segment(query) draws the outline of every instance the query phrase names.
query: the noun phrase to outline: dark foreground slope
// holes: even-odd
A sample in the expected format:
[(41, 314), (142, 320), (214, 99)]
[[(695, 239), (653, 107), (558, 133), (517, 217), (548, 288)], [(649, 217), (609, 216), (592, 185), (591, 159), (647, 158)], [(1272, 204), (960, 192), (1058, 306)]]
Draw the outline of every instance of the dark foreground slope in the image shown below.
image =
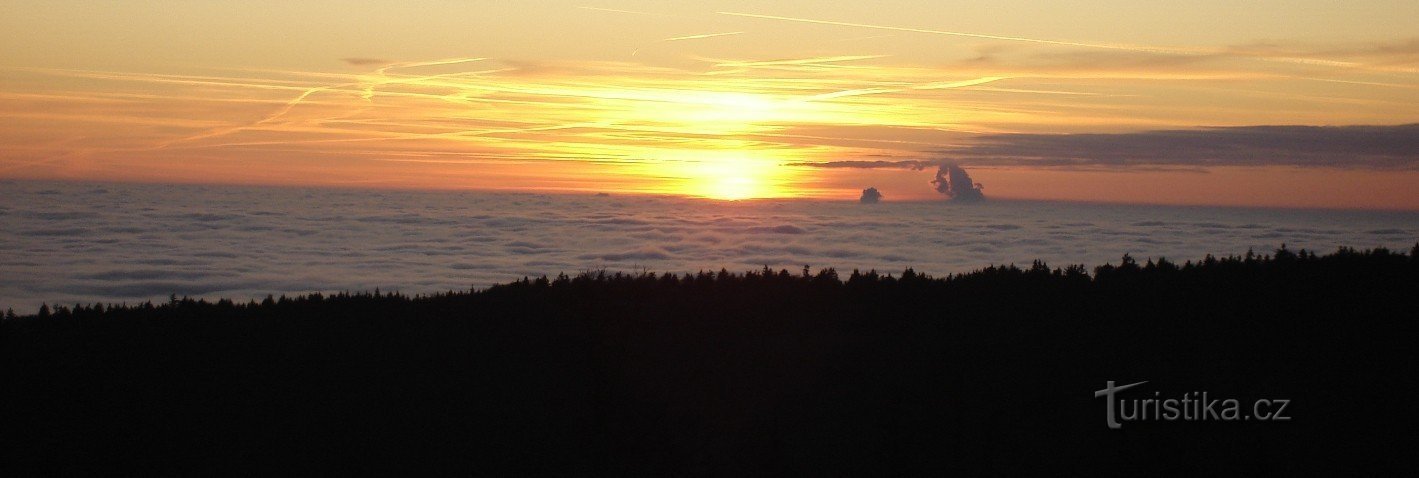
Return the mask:
[[(316, 296), (243, 304), (186, 301), (122, 308), (68, 308), (2, 322), (0, 474), (17, 477), (39, 471), (150, 476), (270, 473), (457, 473), (741, 476), (798, 472), (837, 476), (1042, 471), (1057, 474), (1213, 474), (1227, 472), (1346, 470), (1413, 463), (1416, 318), (1419, 313), (1419, 262), (1402, 253), (1344, 250), (1324, 257), (1282, 250), (1271, 256), (1211, 260), (1179, 266), (1165, 262), (1062, 270), (993, 268), (950, 278), (774, 272), (656, 276), (597, 275), (513, 283), (485, 291), (418, 298), (376, 294)], [(1137, 421), (1107, 428), (1105, 400), (1092, 396), (1109, 381), (1149, 383), (1119, 397), (1178, 397), (1189, 391), (1249, 400), (1287, 399), (1286, 421)]]

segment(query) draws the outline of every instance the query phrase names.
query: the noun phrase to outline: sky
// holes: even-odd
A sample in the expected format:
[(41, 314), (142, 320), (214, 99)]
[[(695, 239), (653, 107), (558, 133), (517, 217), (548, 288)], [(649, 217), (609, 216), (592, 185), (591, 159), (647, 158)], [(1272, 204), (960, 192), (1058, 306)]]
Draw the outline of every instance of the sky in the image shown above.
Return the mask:
[(0, 178), (677, 195), (720, 199), (775, 198), (857, 199), (863, 188), (876, 187), (886, 200), (939, 200), (930, 165), (953, 164), (965, 168), (990, 198), (1149, 203), (1419, 210), (1419, 62), (1419, 2), (1401, 1), (1124, 2), (550, 1), (0, 1), (0, 47)]

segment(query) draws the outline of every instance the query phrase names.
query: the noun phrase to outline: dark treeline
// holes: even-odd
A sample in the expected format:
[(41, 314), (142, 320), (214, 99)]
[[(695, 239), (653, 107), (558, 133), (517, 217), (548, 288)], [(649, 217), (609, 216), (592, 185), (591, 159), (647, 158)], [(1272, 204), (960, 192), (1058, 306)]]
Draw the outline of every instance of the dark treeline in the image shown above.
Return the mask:
[[(483, 290), (415, 297), (377, 292), (273, 298), (245, 303), (177, 298), (163, 304), (46, 306), (37, 314), (0, 320), (0, 474), (173, 476), (312, 473), (732, 476), (801, 473), (835, 476), (1007, 472), (1201, 474), (1362, 469), (1412, 461), (1416, 322), (1419, 315), (1419, 248), (1409, 253), (1345, 249), (1325, 255), (1287, 250), (1177, 264), (1161, 259), (1096, 267), (1002, 266), (938, 279), (908, 270), (897, 275), (817, 270), (677, 275), (593, 273), (524, 280)], [(1215, 398), (1290, 399), (1286, 422), (1129, 422), (1116, 431), (1105, 427), (1105, 401), (1092, 396), (1108, 382), (1150, 381), (1135, 398), (1205, 391)]]

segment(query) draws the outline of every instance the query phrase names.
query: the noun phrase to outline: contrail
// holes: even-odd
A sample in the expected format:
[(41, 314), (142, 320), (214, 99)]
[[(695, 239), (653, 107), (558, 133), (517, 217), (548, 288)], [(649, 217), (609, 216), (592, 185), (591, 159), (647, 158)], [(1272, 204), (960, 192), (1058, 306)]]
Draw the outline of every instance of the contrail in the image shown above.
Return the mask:
[(309, 88), (288, 102), (280, 109), (252, 125), (259, 125), (271, 122), (282, 117), (288, 113), (298, 104), (314, 93), (330, 89), (353, 86), (358, 83), (348, 83), (340, 85), (331, 85)]
[(1066, 46), (1184, 56), (1222, 55), (1256, 59), (1261, 61), (1340, 68), (1352, 68), (1373, 71), (1388, 71), (1415, 72), (1419, 69), (1405, 68), (1382, 68), (1354, 62), (1302, 57), (1270, 55), (1231, 51), (1227, 49), (1213, 48), (1204, 49), (1194, 48), (1175, 48), (1138, 45), (1078, 42), (963, 32), (824, 20), (735, 12), (715, 12), (724, 15), (815, 24), (842, 26), (976, 38)]
[[(475, 58), (455, 58), (429, 61), (415, 62), (402, 62), (389, 64), (375, 70), (376, 74), (382, 77), (387, 77), (387, 72), (392, 69), (399, 69), (419, 67), (448, 65), (481, 61), (489, 59), (485, 57), (479, 57)], [(382, 82), (372, 82), (364, 88), (360, 98), (369, 101), (373, 96), (375, 87), (390, 83), (387, 81)]]
[(190, 85), (236, 87), (275, 90), (304, 90), (306, 82), (263, 79), (266, 83), (241, 82), (240, 80), (252, 80), (248, 78), (242, 78), (184, 75), (147, 73), (141, 73), (26, 67), (8, 67), (0, 66), (0, 70), (22, 71), (48, 75), (107, 80)]
[[(305, 90), (274, 112), (260, 120), (246, 125), (217, 128), (196, 134), (158, 143), (153, 149), (165, 149), (177, 144), (224, 136), (274, 122), (282, 118), (311, 95), (323, 91), (363, 86), (361, 97), (367, 101), (373, 97), (374, 89), (378, 86), (399, 81), (386, 79), (381, 81), (365, 82), (360, 81), (311, 87)], [(475, 58), (453, 58), (427, 61), (391, 63), (377, 69), (376, 74), (383, 78), (388, 78), (387, 71), (394, 69), (449, 65), (488, 60), (484, 56)]]
[(465, 63), (487, 60), (489, 58), (483, 57), (476, 57), (474, 58), (454, 58), (428, 61), (412, 62), (402, 62), (390, 64), (380, 68), (376, 71), (381, 74), (390, 69), (445, 65)]
[(725, 61), (709, 60), (718, 62), (713, 66), (718, 67), (753, 67), (768, 66), (791, 65), (818, 65), (871, 59), (884, 58), (886, 55), (843, 55), (839, 56), (832, 56), (805, 58), (776, 60), (754, 61), (737, 61), (727, 60)]
[(1042, 94), (1051, 95), (1093, 96), (1122, 97), (1136, 97), (1140, 95), (1118, 94), (1105, 94), (1101, 93), (1053, 90), (1026, 89), (1010, 88), (985, 87), (973, 89), (976, 91), (985, 91), (1011, 93)]
[(1311, 81), (1324, 82), (1359, 85), (1414, 89), (1419, 87), (1419, 85), (1413, 84), (1406, 84), (1379, 82), (1334, 79), (1291, 76), (1287, 78)]
[[(373, 97), (374, 88), (381, 85), (397, 82), (401, 80), (386, 80), (366, 83), (360, 82), (352, 82), (314, 87), (306, 90), (288, 102), (284, 107), (250, 126), (260, 125), (271, 122), (284, 116), (305, 99), (316, 92), (364, 85), (361, 95), (362, 99), (369, 100)], [(387, 72), (392, 69), (396, 69), (457, 64), (488, 60), (484, 56), (475, 58), (456, 58), (416, 62), (402, 62), (389, 64), (377, 69), (375, 73), (382, 77), (388, 78)], [(435, 75), (431, 78), (444, 75)]]
[(932, 83), (914, 86), (913, 89), (925, 90), (936, 89), (941, 89), (958, 88), (972, 86), (989, 83), (1005, 79), (1008, 77), (990, 76), (969, 80), (950, 82), (944, 82)]
[(984, 34), (880, 25), (845, 22), (734, 12), (715, 12), (724, 15), (807, 23), (842, 26), (943, 35), (1045, 44), (1067, 46), (1158, 53), (1180, 55), (1195, 55), (1200, 53), (1187, 50), (1141, 46), (1075, 42)]
[(153, 146), (151, 150), (159, 150), (166, 149), (176, 144), (223, 136), (242, 131), (258, 126), (270, 123), (284, 116), (305, 99), (316, 92), (353, 86), (359, 83), (347, 83), (338, 85), (329, 85), (309, 88), (288, 102), (280, 109), (260, 120), (246, 125), (221, 127), (212, 129), (196, 134), (160, 142)]
[(891, 93), (902, 91), (901, 89), (877, 88), (863, 88), (859, 89), (845, 90), (809, 96), (801, 99), (801, 101), (811, 101), (824, 100), (852, 96), (870, 95), (874, 94)]
[(575, 8), (587, 10), (607, 12), (618, 13), (641, 15), (658, 16), (671, 16), (666, 14), (649, 12), (637, 11), (618, 9), (589, 6), (579, 6)]
[(668, 38), (660, 40), (660, 42), (665, 42), (687, 40), (708, 38), (733, 35), (738, 35), (746, 32), (741, 31), (737, 31), (733, 32), (716, 33), (706, 34), (702, 34)]
[[(659, 43), (690, 40), (702, 39), (718, 37), (744, 34), (744, 31), (737, 31), (733, 32), (729, 32), (702, 34), (674, 37), (657, 40), (651, 43)], [(641, 47), (632, 52), (632, 56), (636, 56), (645, 47)]]
[(825, 93), (802, 98), (801, 101), (810, 101), (830, 99), (842, 97), (901, 92), (908, 89), (927, 90), (961, 88), (979, 85), (1007, 79), (1008, 77), (991, 76), (967, 80), (948, 82), (941, 82), (913, 85), (906, 88), (864, 88)]

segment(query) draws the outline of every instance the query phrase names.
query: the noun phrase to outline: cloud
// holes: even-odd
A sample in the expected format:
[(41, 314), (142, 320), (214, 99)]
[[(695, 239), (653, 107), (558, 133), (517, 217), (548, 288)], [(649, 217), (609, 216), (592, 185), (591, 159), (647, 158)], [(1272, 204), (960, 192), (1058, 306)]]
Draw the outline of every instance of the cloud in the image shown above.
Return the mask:
[(860, 203), (865, 204), (874, 204), (879, 202), (883, 195), (874, 187), (870, 187), (863, 190), (859, 200)]
[(943, 151), (964, 163), (976, 165), (1115, 166), (1167, 166), (1190, 167), (1225, 166), (1281, 166), (1411, 170), (1419, 167), (1419, 124), (1387, 126), (1249, 126), (1102, 134), (1004, 134), (980, 136), (969, 146)]
[(938, 154), (949, 156), (951, 160), (851, 160), (820, 162), (795, 162), (787, 165), (827, 168), (893, 169), (900, 168), (919, 170), (952, 162), (977, 166), (1044, 166), (1061, 167), (1194, 168), (1224, 166), (1276, 166), (1406, 170), (1419, 169), (1419, 124), (1398, 125), (1307, 126), (1299, 125), (1220, 127), (1185, 130), (1161, 130), (1124, 133), (1039, 134), (996, 134), (975, 136), (967, 145), (939, 150)]
[(953, 163), (942, 163), (939, 167), (934, 178), (931, 182), (937, 191), (953, 201), (970, 203), (985, 200), (982, 191), (982, 185), (973, 181), (965, 170)]
[[(222, 76), (23, 69), (24, 74), (92, 79), (61, 84), (92, 85), (53, 93), (64, 100), (30, 99), (10, 103), (6, 111), (45, 126), (43, 136), (69, 130), (94, 136), (71, 144), (9, 144), (26, 148), (0, 168), (39, 177), (67, 174), (61, 165), (155, 164), (182, 161), (185, 168), (126, 168), (121, 177), (188, 181), (200, 164), (223, 168), (255, 157), (278, 167), (233, 169), (229, 180), (270, 181), (275, 177), (313, 178), (320, 183), (402, 185), (453, 184), (442, 172), (479, 164), (568, 161), (597, 166), (668, 165), (666, 151), (764, 151), (795, 161), (877, 153), (900, 156), (959, 145), (967, 135), (1046, 130), (1072, 125), (1196, 124), (1197, 110), (1215, 107), (1217, 122), (1232, 122), (1241, 115), (1269, 123), (1330, 121), (1370, 123), (1409, 121), (1392, 101), (1374, 100), (1377, 88), (1390, 93), (1408, 77), (1323, 75), (1306, 65), (1262, 70), (1234, 61), (1193, 64), (1208, 58), (1083, 48), (1037, 48), (1022, 42), (988, 42), (979, 48), (993, 59), (974, 66), (911, 64), (909, 58), (826, 51), (803, 53), (808, 58), (759, 57), (689, 60), (679, 67), (608, 61), (521, 62), (507, 59), (458, 58), (430, 61), (352, 57), (345, 60), (356, 67), (326, 71), (245, 70)], [(574, 187), (635, 192), (676, 189), (693, 178), (645, 174), (626, 181), (617, 175), (582, 175)], [(1197, 96), (1174, 94), (1173, 83), (1142, 81), (1161, 78), (1255, 78), (1246, 88), (1217, 87)], [(316, 175), (281, 160), (306, 157), (342, 158), (361, 163)], [(1400, 60), (1415, 47), (1400, 44), (1377, 47), (1373, 62)], [(518, 171), (506, 188), (541, 184), (534, 174)], [(1301, 55), (1305, 50), (1252, 47), (1256, 54)], [(1372, 54), (1358, 48), (1334, 55), (1349, 62)], [(1295, 106), (1261, 110), (1251, 100), (1282, 101)], [(377, 168), (408, 172), (373, 178), (362, 172)], [(90, 122), (126, 123), (134, 128), (91, 128)], [(959, 158), (961, 166), (1002, 158)]]
[(1056, 39), (1013, 36), (889, 25), (858, 23), (799, 17), (780, 16), (738, 12), (717, 12), (718, 14), (753, 19), (812, 24), (993, 40), (1005, 42), (1075, 48), (1107, 53), (1144, 54), (1155, 57), (1195, 58), (1201, 59), (1240, 58), (1275, 63), (1288, 63), (1300, 66), (1398, 72), (1419, 72), (1413, 65), (1415, 57), (1419, 55), (1419, 38), (1341, 49), (1320, 50), (1267, 44), (1257, 44), (1212, 48), (1069, 41)]
[(789, 166), (804, 166), (826, 168), (871, 169), (904, 169), (921, 170), (927, 167), (934, 167), (940, 164), (936, 161), (914, 160), (843, 160), (841, 161), (815, 162), (796, 162), (785, 164)]
[(748, 232), (755, 233), (786, 234), (803, 234), (807, 232), (806, 230), (800, 227), (792, 225), (779, 225), (775, 226), (761, 226), (751, 227), (747, 229)]
[(1419, 62), (1419, 37), (1385, 42), (1378, 42), (1322, 48), (1273, 43), (1255, 43), (1231, 46), (1225, 49), (1226, 54), (1235, 56), (1259, 58), (1294, 63), (1321, 66), (1335, 66), (1394, 72), (1419, 72), (1415, 65)]
[[(791, 163), (792, 166), (805, 166), (825, 168), (886, 169), (908, 169), (920, 171), (929, 167), (936, 167), (937, 171), (930, 183), (937, 192), (956, 202), (978, 202), (985, 199), (982, 191), (983, 187), (980, 183), (974, 182), (966, 171), (957, 165), (955, 161), (946, 159), (936, 160), (885, 160), (863, 161), (857, 160), (822, 162), (805, 162)], [(859, 202), (874, 202), (881, 197), (873, 187), (863, 191), (863, 195)], [(869, 190), (875, 197), (869, 201)]]
[(359, 57), (350, 57), (340, 59), (347, 64), (357, 66), (384, 65), (395, 63), (391, 61), (382, 59)]
[(617, 253), (595, 254), (591, 254), (579, 256), (584, 259), (599, 259), (614, 262), (657, 260), (668, 260), (673, 258), (673, 254), (660, 247), (646, 246), (635, 250)]
[[(1332, 250), (1339, 245), (1382, 246), (1407, 250), (1419, 234), (1413, 214), (1239, 210), (1219, 214), (1214, 208), (1052, 204), (994, 201), (975, 207), (948, 208), (902, 201), (867, 208), (851, 202), (802, 200), (725, 203), (681, 198), (626, 196), (613, 202), (594, 196), (362, 190), (106, 184), (106, 201), (56, 201), (55, 197), (84, 199), (94, 184), (0, 180), (6, 195), (0, 241), (8, 253), (0, 255), (0, 305), (31, 314), (41, 303), (166, 301), (168, 294), (259, 300), (267, 294), (380, 289), (422, 293), (487, 286), (532, 275), (642, 266), (658, 272), (685, 273), (699, 270), (820, 267), (898, 272), (909, 266), (937, 276), (992, 265), (1043, 259), (1055, 265), (1116, 261), (1124, 251), (1139, 257), (1186, 259), (1280, 246)], [(936, 172), (945, 161), (866, 162)], [(950, 176), (949, 166), (945, 175), (954, 190), (971, 182)], [(222, 221), (206, 214), (222, 210)]]

